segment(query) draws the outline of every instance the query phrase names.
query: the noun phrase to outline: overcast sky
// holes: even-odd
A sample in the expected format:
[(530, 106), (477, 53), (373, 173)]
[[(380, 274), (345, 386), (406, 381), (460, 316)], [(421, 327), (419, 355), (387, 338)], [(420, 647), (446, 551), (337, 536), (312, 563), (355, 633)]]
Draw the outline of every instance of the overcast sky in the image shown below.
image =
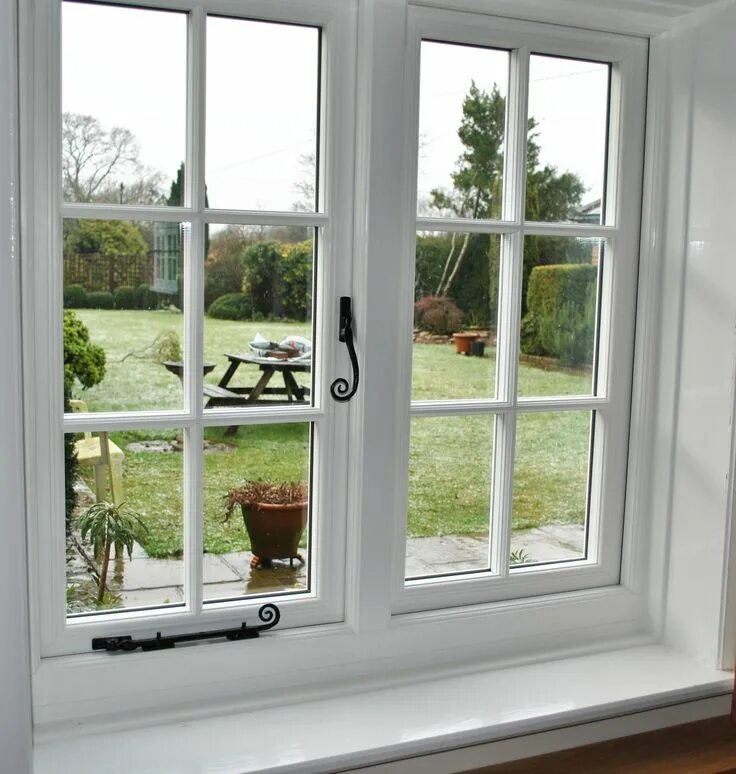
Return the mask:
[[(316, 133), (318, 36), (315, 29), (210, 17), (208, 21), (206, 176), (210, 207), (288, 210), (303, 197), (296, 186), (310, 174), (303, 158), (314, 151)], [(172, 178), (185, 155), (186, 55), (186, 14), (65, 2), (63, 6), (63, 111), (95, 115), (106, 129), (118, 125), (130, 129), (139, 140), (143, 164)], [(600, 197), (603, 174), (607, 88), (607, 67), (590, 63), (533, 56), (530, 75), (530, 114), (537, 118), (542, 163), (579, 174), (588, 189), (585, 201)], [(508, 77), (508, 54), (499, 51), (443, 44), (424, 43), (422, 53), (419, 198), (426, 197), (433, 187), (450, 187), (450, 174), (462, 149), (456, 133), (462, 114), (462, 100), (472, 81), (489, 92), (495, 82), (505, 94)]]

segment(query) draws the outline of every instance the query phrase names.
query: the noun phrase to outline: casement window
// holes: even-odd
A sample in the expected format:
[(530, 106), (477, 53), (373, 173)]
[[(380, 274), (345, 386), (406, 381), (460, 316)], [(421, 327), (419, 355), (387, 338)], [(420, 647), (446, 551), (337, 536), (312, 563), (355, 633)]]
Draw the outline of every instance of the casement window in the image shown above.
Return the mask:
[[(66, 690), (63, 678), (52, 686), (50, 656), (84, 657), (94, 636), (216, 629), (255, 620), (263, 601), (277, 602), (283, 617), (271, 652), (331, 640), (336, 660), (368, 657), (360, 632), (385, 637), (386, 652), (408, 653), (432, 625), (439, 648), (458, 613), (475, 619), (461, 643), (471, 649), (497, 628), (498, 602), (530, 637), (558, 616), (582, 628), (588, 615), (634, 620), (621, 581), (635, 323), (647, 48), (640, 39), (415, 7), (403, 8), (376, 49), (367, 44), (353, 2), (187, 2), (107, 3), (43, 0), (27, 18), (35, 31), (24, 60), (34, 96), (24, 107), (24, 119), (35, 123), (24, 152), (27, 413), (33, 485), (28, 493), (36, 584), (37, 635), (49, 705)], [(303, 484), (308, 489), (308, 516), (296, 567), (250, 568), (239, 514), (223, 523), (224, 495), (244, 479)], [(100, 563), (74, 520), (103, 493), (133, 508), (148, 528), (137, 535), (133, 558), (111, 559), (109, 592), (98, 605), (88, 567)], [(105, 374), (82, 391), (78, 373), (64, 411), (64, 309), (86, 325), (90, 342), (105, 349)], [(252, 360), (259, 340), (301, 342), (310, 352), (302, 367), (275, 370), (260, 396), (253, 391), (269, 366)], [(358, 392), (349, 402), (334, 400), (332, 384), (358, 377), (341, 338), (340, 297), (352, 298), (359, 371)], [(78, 445), (86, 436), (119, 456), (121, 492), (115, 493), (112, 456), (98, 479)], [(78, 453), (77, 508), (65, 530), (65, 437)], [(470, 331), (471, 355), (455, 354), (451, 334)], [(118, 659), (116, 681), (137, 668)], [(394, 78), (378, 78), (375, 69), (391, 66)], [(177, 683), (180, 665), (159, 678)], [(550, 616), (533, 616), (530, 599)]]

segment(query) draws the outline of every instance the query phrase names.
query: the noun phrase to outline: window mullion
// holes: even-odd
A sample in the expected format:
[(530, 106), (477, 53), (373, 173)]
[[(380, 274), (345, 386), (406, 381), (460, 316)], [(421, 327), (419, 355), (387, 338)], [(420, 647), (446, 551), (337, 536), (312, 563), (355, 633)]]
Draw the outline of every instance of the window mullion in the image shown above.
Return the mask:
[[(502, 576), (507, 576), (509, 569), (513, 489), (519, 349), (519, 340), (524, 236), (523, 225), (516, 232), (502, 237), (499, 315), (497, 326), (498, 349), (497, 382), (497, 394), (501, 400), (509, 402), (513, 410), (496, 416), (492, 511), (491, 569)], [(505, 150), (503, 218), (523, 224), (525, 203), (529, 54), (528, 48), (519, 48), (511, 53), (507, 114), (506, 146)]]
[(191, 225), (189, 240), (184, 239), (185, 357), (185, 404), (195, 420), (185, 431), (185, 478), (184, 507), (185, 573), (185, 598), (190, 610), (196, 614), (201, 613), (203, 586), (203, 430), (201, 421), (203, 409), (203, 307), (205, 224), (201, 214), (205, 205), (204, 158), (204, 138), (206, 99), (206, 14), (202, 8), (196, 8), (190, 16), (187, 67), (187, 157), (185, 167), (185, 202), (197, 213)]

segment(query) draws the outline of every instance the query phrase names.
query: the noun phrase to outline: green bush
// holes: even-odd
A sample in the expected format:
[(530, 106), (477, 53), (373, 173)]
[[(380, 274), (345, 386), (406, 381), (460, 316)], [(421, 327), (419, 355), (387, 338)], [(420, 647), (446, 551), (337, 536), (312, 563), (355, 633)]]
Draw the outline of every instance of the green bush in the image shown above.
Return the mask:
[(135, 309), (137, 308), (137, 303), (136, 292), (134, 288), (130, 286), (119, 286), (114, 292), (114, 304), (116, 309), (126, 310)]
[(63, 299), (64, 308), (71, 309), (87, 307), (87, 294), (83, 286), (78, 284), (73, 284), (64, 288)]
[(241, 256), (243, 275), (242, 291), (250, 298), (253, 313), (261, 315), (265, 318), (286, 318), (303, 321), (307, 318), (311, 309), (311, 291), (313, 246), (310, 240), (298, 243), (287, 244), (274, 241), (260, 242), (246, 249)]
[(267, 317), (280, 317), (281, 310), (278, 302), (279, 266), (281, 255), (281, 245), (276, 241), (258, 243), (246, 249), (243, 253), (241, 259), (243, 270), (243, 283), (242, 290), (251, 301), (252, 309)]
[[(63, 322), (64, 366), (64, 410), (69, 411), (69, 402), (75, 382), (79, 382), (83, 388), (89, 388), (101, 382), (105, 375), (105, 352), (101, 347), (90, 342), (88, 330), (73, 311), (65, 311)], [(77, 499), (74, 487), (78, 466), (75, 450), (75, 434), (67, 433), (64, 437), (65, 461), (65, 505), (67, 530), (69, 529), (71, 516), (76, 506)]]
[(158, 294), (153, 291), (148, 284), (142, 283), (135, 290), (136, 308), (147, 310), (152, 310), (157, 308), (159, 300)]
[(76, 315), (73, 311), (64, 311), (63, 337), (64, 349), (64, 377), (65, 391), (70, 395), (76, 379), (85, 389), (91, 387), (101, 382), (105, 375), (105, 352), (101, 347), (90, 342), (88, 329)]
[(595, 323), (597, 275), (597, 266), (590, 264), (563, 264), (535, 267), (530, 275), (527, 297), (527, 313), (522, 322), (521, 331), (521, 348), (526, 354), (545, 355), (558, 358), (566, 365), (591, 364), (593, 358)]
[(96, 291), (88, 294), (87, 297), (87, 307), (93, 309), (114, 309), (114, 298), (111, 292), (105, 291)]
[(311, 293), (313, 250), (312, 242), (308, 240), (303, 242), (290, 245), (282, 253), (279, 265), (279, 303), (282, 316), (301, 321), (306, 320), (311, 314)]
[(462, 324), (462, 312), (452, 300), (446, 297), (427, 296), (414, 303), (414, 320), (415, 326), (422, 330), (437, 334), (449, 335), (459, 330)]
[(239, 256), (229, 253), (213, 258), (209, 257), (205, 264), (205, 279), (204, 294), (205, 308), (209, 308), (214, 301), (221, 296), (231, 293), (240, 293), (243, 285), (243, 268)]
[(249, 320), (252, 316), (252, 307), (250, 299), (244, 293), (229, 293), (218, 298), (211, 304), (208, 310), (208, 315), (216, 319), (235, 320)]

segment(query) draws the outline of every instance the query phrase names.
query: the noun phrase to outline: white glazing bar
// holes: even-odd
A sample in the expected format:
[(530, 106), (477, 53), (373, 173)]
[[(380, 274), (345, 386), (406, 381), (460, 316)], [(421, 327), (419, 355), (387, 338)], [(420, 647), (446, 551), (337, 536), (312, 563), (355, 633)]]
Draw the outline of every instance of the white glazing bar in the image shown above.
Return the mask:
[(195, 419), (194, 415), (186, 410), (178, 412), (141, 412), (136, 414), (103, 412), (98, 413), (68, 414), (64, 416), (63, 428), (65, 432), (106, 431), (113, 432), (127, 430), (166, 429), (175, 429), (187, 425)]
[(520, 224), (506, 221), (463, 218), (419, 217), (416, 221), (416, 231), (444, 232), (495, 233), (499, 234), (514, 233), (520, 229)]
[[(203, 587), (203, 454), (203, 430), (199, 420), (202, 414), (203, 384), (203, 307), (205, 223), (198, 217), (191, 225), (190, 240), (183, 240), (185, 247), (184, 275), (185, 345), (184, 384), (187, 410), (195, 417), (195, 422), (185, 430), (184, 500), (185, 600), (190, 610), (197, 615), (201, 611)], [(204, 208), (205, 194), (204, 172), (206, 91), (206, 16), (203, 8), (197, 8), (190, 14), (189, 27), (187, 96), (187, 157), (185, 165), (185, 201), (200, 213)]]
[(535, 221), (526, 221), (523, 226), (524, 233), (528, 235), (548, 236), (575, 237), (590, 239), (598, 237), (603, 238), (614, 236), (618, 233), (618, 229), (613, 226), (605, 226), (593, 224), (559, 223), (546, 223)]
[[(491, 569), (504, 578), (509, 573), (516, 422), (515, 405), (517, 397), (524, 231), (523, 228), (503, 237), (501, 253), (501, 275), (499, 285), (499, 304), (497, 364), (497, 395), (511, 405), (512, 411), (497, 416), (495, 429), (494, 466), (491, 530)], [(525, 211), (529, 59), (529, 49), (524, 47), (511, 51), (505, 159), (503, 214), (505, 219), (522, 222)]]
[[(127, 205), (92, 203), (66, 203), (61, 206), (61, 213), (64, 218), (85, 219), (130, 220), (149, 220), (161, 222), (172, 222), (193, 221), (202, 217), (200, 208), (196, 206), (169, 206)], [(327, 224), (328, 219), (327, 215), (320, 213), (276, 212), (268, 211), (207, 209), (205, 218), (206, 222), (226, 224), (319, 227)], [(188, 180), (187, 195), (191, 190), (191, 181)], [(193, 197), (187, 196), (187, 201), (194, 201)], [(185, 174), (191, 174), (188, 167)]]
[(230, 225), (292, 226), (317, 227), (328, 225), (328, 215), (320, 213), (281, 212), (240, 210), (206, 209), (206, 222)]
[(251, 408), (233, 408), (209, 409), (202, 415), (201, 422), (204, 427), (213, 427), (246, 424), (283, 424), (307, 422), (323, 418), (326, 413), (324, 409), (310, 407), (306, 404), (298, 404), (293, 407), (282, 405), (267, 407), (262, 403)]
[(128, 220), (148, 220), (162, 222), (173, 222), (177, 223), (192, 220), (193, 212), (189, 207), (173, 207), (138, 205), (127, 205), (92, 203), (64, 203), (61, 207), (61, 214), (64, 218), (85, 219)]
[(557, 397), (531, 398), (520, 398), (518, 402), (508, 401), (472, 400), (456, 401), (429, 401), (411, 404), (411, 416), (451, 416), (493, 414), (506, 414), (514, 412), (523, 413), (538, 411), (568, 411), (591, 410), (603, 408), (609, 404), (608, 399), (591, 396), (561, 396)]

